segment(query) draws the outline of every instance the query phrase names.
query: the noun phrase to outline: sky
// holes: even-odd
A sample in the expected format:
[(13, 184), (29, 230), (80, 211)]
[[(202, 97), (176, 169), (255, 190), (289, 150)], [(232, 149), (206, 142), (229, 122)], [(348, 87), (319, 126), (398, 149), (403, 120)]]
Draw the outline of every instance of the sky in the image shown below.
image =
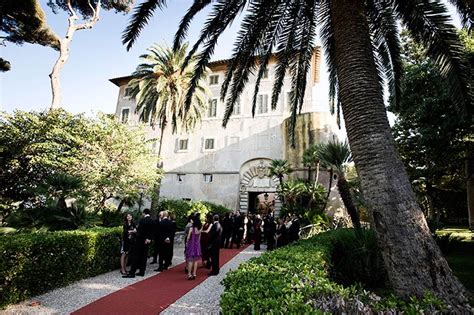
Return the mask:
[[(131, 74), (139, 63), (139, 55), (145, 53), (147, 47), (154, 43), (171, 44), (181, 18), (189, 7), (193, 0), (172, 0), (164, 11), (157, 10), (132, 49), (127, 52), (121, 41), (121, 35), (131, 15), (101, 11), (101, 18), (92, 30), (82, 30), (75, 33), (71, 47), (70, 57), (61, 73), (61, 88), (64, 108), (73, 113), (93, 114), (98, 112), (113, 113), (117, 104), (118, 88), (107, 80)], [(59, 53), (51, 48), (38, 45), (25, 44), (21, 46), (7, 43), (5, 47), (0, 45), (0, 56), (11, 62), (11, 70), (0, 74), (0, 110), (10, 112), (17, 110), (43, 110), (49, 108), (51, 101), (51, 92), (49, 75)], [(214, 55), (213, 60), (230, 57), (239, 24), (237, 20), (221, 37)], [(46, 4), (47, 0), (41, 0), (49, 25), (62, 38), (66, 32), (68, 15), (64, 12), (54, 14)], [(208, 11), (203, 11), (194, 21), (189, 29), (188, 40), (192, 43), (196, 40), (203, 25)], [(327, 81), (327, 77), (322, 77), (322, 81)], [(326, 70), (323, 64), (322, 74)]]
[[(171, 45), (180, 20), (192, 2), (191, 0), (173, 0), (164, 11), (157, 11), (133, 48), (128, 52), (121, 42), (121, 35), (130, 17), (121, 13), (101, 11), (101, 18), (91, 30), (82, 30), (75, 33), (71, 46), (70, 56), (61, 73), (61, 86), (64, 108), (73, 113), (102, 111), (108, 113), (114, 113), (119, 89), (108, 80), (112, 78), (132, 74), (139, 62), (139, 56), (146, 52), (146, 48), (155, 43)], [(16, 109), (27, 110), (43, 110), (49, 108), (51, 101), (51, 92), (49, 76), (59, 53), (51, 48), (38, 45), (25, 44), (20, 46), (7, 42), (6, 47), (0, 46), (0, 56), (11, 62), (11, 70), (0, 74), (0, 110), (11, 112)], [(67, 31), (67, 13), (62, 11), (56, 16), (46, 4), (47, 0), (41, 0), (49, 25), (62, 38)], [(235, 25), (224, 34), (217, 47), (213, 59), (228, 58), (232, 52), (233, 42), (237, 29)], [(190, 28), (188, 40), (192, 43), (196, 40), (206, 17), (205, 12), (197, 17)]]

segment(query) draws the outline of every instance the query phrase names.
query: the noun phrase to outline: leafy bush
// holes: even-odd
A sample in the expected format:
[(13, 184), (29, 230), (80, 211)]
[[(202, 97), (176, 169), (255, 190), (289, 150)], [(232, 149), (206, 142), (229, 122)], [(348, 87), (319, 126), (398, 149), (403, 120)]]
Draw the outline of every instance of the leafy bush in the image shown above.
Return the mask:
[(206, 213), (218, 214), (221, 216), (227, 213), (232, 211), (224, 206), (219, 205), (206, 201), (189, 201), (170, 199), (163, 199), (160, 202), (159, 210), (166, 210), (172, 213), (176, 216), (176, 222), (178, 230), (184, 230), (186, 225), (188, 216), (194, 213), (199, 213), (202, 221), (204, 221)]
[[(330, 278), (331, 270), (335, 267), (330, 259), (340, 242), (356, 236), (348, 236), (353, 230), (340, 229), (320, 234), (310, 239), (298, 241), (292, 245), (268, 252), (241, 265), (238, 269), (227, 274), (223, 281), (225, 291), (221, 298), (221, 304), (223, 314), (261, 314), (265, 313), (280, 314), (319, 314), (324, 312), (341, 314), (368, 313), (383, 311), (395, 313), (400, 310), (411, 314), (414, 310), (427, 313), (443, 309), (444, 305), (437, 299), (429, 294), (421, 299), (412, 299), (406, 302), (400, 300), (392, 296), (382, 298), (369, 291), (362, 289), (360, 285), (353, 285), (345, 287), (337, 283)], [(365, 230), (366, 238), (371, 239), (372, 232)], [(375, 247), (371, 247), (366, 250), (373, 251)]]
[(358, 237), (351, 229), (340, 229), (334, 236), (331, 241), (333, 247), (331, 253), (331, 259), (332, 265), (331, 272), (331, 276), (335, 281), (344, 285), (351, 285), (357, 283), (362, 283), (365, 287), (374, 288), (382, 286), (386, 281), (386, 275), (382, 258), (378, 249), (374, 232), (370, 230), (364, 230)]
[(9, 304), (18, 302), (32, 296), (43, 293), (54, 288), (60, 287), (81, 279), (93, 276), (118, 268), (119, 264), (121, 228), (95, 228), (88, 230), (65, 231), (55, 232), (24, 233), (14, 235), (0, 236), (0, 307), (4, 307)]

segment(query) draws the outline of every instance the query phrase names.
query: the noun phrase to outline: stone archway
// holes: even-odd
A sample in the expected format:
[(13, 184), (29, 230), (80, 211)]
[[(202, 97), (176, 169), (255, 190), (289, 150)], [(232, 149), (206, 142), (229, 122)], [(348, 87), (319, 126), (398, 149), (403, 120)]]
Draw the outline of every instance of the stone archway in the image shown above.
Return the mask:
[[(271, 160), (267, 158), (256, 158), (258, 159), (253, 159), (246, 162), (241, 166), (240, 173), (239, 207), (241, 212), (247, 213), (249, 209), (249, 193), (276, 193), (278, 185), (278, 178), (269, 176), (269, 168)], [(275, 201), (275, 215), (278, 216), (281, 208), (281, 203), (278, 197)]]

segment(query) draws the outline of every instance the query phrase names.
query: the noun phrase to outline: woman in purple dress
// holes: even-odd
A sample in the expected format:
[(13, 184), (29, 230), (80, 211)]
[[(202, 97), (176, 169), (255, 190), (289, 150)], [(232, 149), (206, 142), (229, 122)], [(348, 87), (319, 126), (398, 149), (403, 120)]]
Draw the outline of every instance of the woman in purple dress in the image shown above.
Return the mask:
[(202, 224), (201, 223), (198, 214), (192, 218), (192, 227), (189, 231), (187, 236), (186, 253), (186, 259), (188, 266), (188, 280), (195, 280), (196, 276), (198, 261), (201, 260), (202, 253), (201, 252), (201, 247), (200, 240)]

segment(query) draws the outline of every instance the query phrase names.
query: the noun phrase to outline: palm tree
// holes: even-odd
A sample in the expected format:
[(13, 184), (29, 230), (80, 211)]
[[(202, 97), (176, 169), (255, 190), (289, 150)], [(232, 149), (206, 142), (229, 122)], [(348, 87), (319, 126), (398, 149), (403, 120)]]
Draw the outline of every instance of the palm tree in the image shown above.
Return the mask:
[(319, 174), (320, 162), (317, 156), (317, 153), (319, 146), (314, 144), (304, 151), (303, 156), (303, 165), (307, 167), (308, 167), (308, 182), (312, 181), (311, 180), (311, 175), (313, 165), (314, 166), (316, 170), (316, 175), (315, 182), (317, 183), (319, 179)]
[(345, 175), (345, 169), (347, 165), (352, 162), (352, 158), (348, 143), (347, 142), (331, 141), (326, 144), (322, 144), (317, 152), (317, 156), (325, 168), (336, 170), (337, 176), (337, 186), (342, 200), (348, 212), (354, 227), (356, 230), (360, 230), (360, 223), (359, 216), (351, 195), (350, 186)]
[[(398, 103), (401, 69), (398, 21), (407, 27), (416, 40), (422, 43), (441, 69), (452, 88), (452, 96), (460, 111), (469, 112), (472, 104), (468, 81), (469, 77), (463, 58), (462, 48), (445, 6), (440, 0), (289, 0), (255, 1), (246, 0), (195, 0), (182, 20), (175, 38), (175, 47), (186, 37), (190, 21), (202, 10), (213, 4), (199, 38), (190, 51), (193, 55), (199, 47), (204, 47), (195, 68), (195, 77), (191, 81), (186, 103), (189, 107), (193, 90), (211, 57), (220, 35), (245, 9), (247, 13), (242, 21), (235, 45), (233, 56), (228, 66), (220, 97), (227, 99), (226, 114), (222, 123), (226, 124), (235, 103), (252, 74), (256, 74), (256, 93), (272, 54), (276, 54), (277, 66), (271, 104), (276, 107), (287, 70), (292, 75), (290, 133), (294, 130), (297, 112), (302, 108), (307, 77), (318, 27), (325, 50), (329, 73), (331, 103), (343, 112), (349, 141), (359, 177), (373, 217), (378, 243), (381, 249), (389, 279), (394, 290), (400, 297), (421, 296), (428, 290), (449, 304), (462, 305), (467, 303), (464, 288), (454, 276), (432, 237), (394, 143), (387, 117), (384, 100), (384, 81), (388, 82), (390, 99), (394, 104)], [(163, 7), (167, 0), (147, 0), (137, 6), (122, 39), (130, 48), (156, 8)], [(466, 18), (465, 22), (469, 27), (474, 13), (470, 0), (450, 0)]]
[(188, 44), (184, 44), (175, 50), (155, 44), (148, 49), (148, 53), (140, 56), (143, 63), (139, 65), (133, 74), (133, 78), (129, 83), (130, 93), (136, 102), (136, 110), (141, 121), (148, 122), (153, 126), (158, 124), (161, 132), (158, 155), (161, 155), (164, 131), (170, 122), (173, 134), (180, 129), (191, 131), (200, 120), (207, 105), (208, 88), (204, 79), (200, 79), (196, 87), (196, 91), (193, 95), (189, 108), (184, 107), (186, 92), (193, 76), (194, 57), (184, 66), (187, 55)]
[(290, 163), (287, 160), (275, 159), (271, 161), (271, 164), (269, 168), (270, 174), (271, 176), (275, 176), (278, 177), (280, 186), (284, 185), (283, 184), (283, 177), (293, 172), (293, 168), (292, 170)]
[[(189, 106), (183, 106), (190, 81), (194, 76), (193, 71), (195, 58), (191, 57), (190, 61), (186, 60), (188, 44), (184, 44), (175, 50), (155, 44), (148, 49), (148, 53), (140, 56), (143, 63), (139, 65), (133, 75), (133, 79), (129, 82), (130, 94), (135, 98), (137, 111), (141, 121), (148, 122), (154, 127), (158, 123), (160, 130), (160, 140), (157, 154), (161, 155), (162, 146), (165, 130), (170, 122), (173, 134), (180, 129), (191, 131), (201, 119), (203, 112), (207, 106), (208, 89), (204, 79), (199, 79), (196, 86), (196, 91), (191, 98)], [(156, 193), (152, 195), (152, 208), (156, 207), (159, 197), (159, 191), (160, 181), (154, 189)], [(201, 76), (207, 75), (205, 70)], [(163, 166), (161, 161), (159, 167)]]

